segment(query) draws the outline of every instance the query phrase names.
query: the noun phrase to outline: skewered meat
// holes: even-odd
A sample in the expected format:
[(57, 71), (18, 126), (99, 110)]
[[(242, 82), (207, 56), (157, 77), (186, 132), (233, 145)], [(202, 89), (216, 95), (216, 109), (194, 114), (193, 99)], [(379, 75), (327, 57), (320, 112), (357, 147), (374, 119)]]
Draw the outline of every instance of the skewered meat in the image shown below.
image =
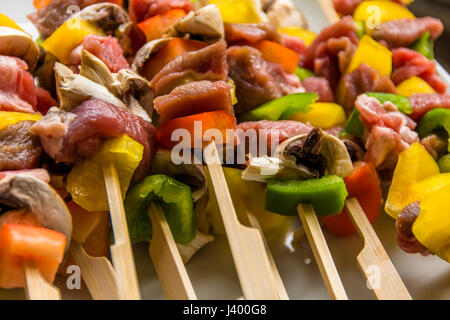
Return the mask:
[(340, 16), (352, 15), (357, 6), (364, 0), (333, 0), (334, 7), (338, 14), (342, 15)]
[(134, 175), (134, 180), (140, 180), (148, 174), (151, 168), (155, 148), (154, 135), (155, 131), (154, 126), (140, 117), (126, 112), (112, 105), (100, 100), (90, 99), (81, 104), (69, 113), (55, 108), (51, 109), (48, 114), (34, 125), (32, 130), (40, 136), (44, 149), (50, 156), (58, 162), (69, 164), (75, 163), (79, 158), (92, 156), (99, 150), (104, 140), (117, 137), (126, 134), (144, 146), (144, 156)]
[(329, 82), (326, 78), (322, 77), (313, 77), (313, 76), (305, 79), (302, 83), (303, 87), (305, 88), (306, 92), (315, 92), (317, 93), (319, 97), (318, 101), (323, 102), (333, 102), (334, 100), (334, 94)]
[(306, 56), (308, 49), (308, 48), (303, 40), (297, 37), (291, 36), (284, 34), (282, 36), (282, 41), (284, 46), (298, 53), (301, 57), (300, 61), (303, 61), (305, 56)]
[(410, 101), (413, 112), (411, 115), (411, 118), (416, 121), (421, 119), (427, 112), (435, 108), (450, 108), (450, 94), (414, 94), (410, 97)]
[(40, 165), (42, 150), (39, 140), (39, 137), (30, 132), (30, 128), (34, 122), (28, 121), (23, 121), (8, 126), (0, 130), (0, 171), (13, 170), (19, 170), (35, 168)]
[(205, 112), (223, 110), (233, 114), (230, 91), (231, 87), (223, 81), (212, 82), (204, 80), (204, 81), (193, 82), (176, 88), (168, 95), (158, 97), (154, 101), (154, 107), (160, 116), (160, 125), (172, 119)]
[(277, 31), (271, 24), (267, 23), (243, 24), (225, 23), (225, 39), (228, 45), (247, 43), (255, 43), (264, 40), (268, 40), (280, 43), (282, 39), (280, 34)]
[(365, 161), (373, 163), (379, 169), (393, 169), (397, 162), (399, 154), (406, 149), (413, 143), (419, 140), (417, 133), (413, 131), (416, 126), (415, 122), (397, 110), (393, 104), (388, 102), (383, 105), (376, 99), (363, 94), (358, 97), (355, 104), (360, 114), (360, 118), (364, 126), (369, 133), (366, 142), (366, 152)]
[(0, 56), (0, 73), (2, 76), (0, 83), (0, 110), (7, 111), (15, 111), (33, 113), (37, 104), (36, 89), (32, 75), (27, 71), (28, 67), (26, 63), (22, 60), (14, 57), (4, 56)]
[(110, 36), (106, 37), (93, 35), (89, 35), (84, 38), (82, 43), (72, 51), (69, 64), (78, 72), (78, 67), (81, 63), (81, 53), (83, 49), (91, 53), (102, 61), (112, 73), (116, 73), (123, 69), (129, 69), (130, 67), (123, 54), (122, 48), (121, 48), (117, 39)]
[(394, 83), (397, 85), (403, 81), (408, 79), (414, 76), (418, 76), (424, 80), (439, 93), (445, 93), (447, 86), (436, 73), (436, 66), (434, 62), (428, 59), (419, 53), (413, 50), (405, 48), (400, 48), (392, 50), (393, 56), (393, 61), (394, 71), (391, 77)]
[(377, 40), (384, 40), (391, 48), (408, 47), (414, 43), (417, 39), (427, 31), (429, 31), (433, 41), (437, 39), (443, 32), (443, 23), (438, 19), (430, 17), (422, 17), (424, 18), (392, 20), (381, 24), (380, 29), (374, 30), (373, 37)]
[(0, 174), (0, 179), (2, 179), (9, 176), (16, 175), (22, 175), (31, 176), (39, 179), (47, 183), (50, 183), (50, 176), (47, 170), (42, 168), (39, 168), (35, 169), (27, 169), (23, 170), (7, 171), (1, 171)]
[(176, 87), (184, 83), (203, 80), (226, 80), (228, 71), (226, 55), (226, 43), (223, 39), (218, 42), (200, 50), (186, 53), (172, 60), (160, 71), (151, 80), (150, 85), (155, 91), (156, 96), (167, 94)]
[(246, 46), (240, 47), (234, 46), (227, 49), (227, 57), (229, 68), (229, 75), (235, 83), (238, 102), (235, 107), (236, 114), (239, 114), (252, 109), (266, 102), (270, 101), (288, 94), (304, 91), (297, 76), (292, 74), (287, 74), (279, 64), (268, 62), (262, 58), (262, 54), (256, 49)]
[(415, 221), (418, 217), (420, 213), (420, 205), (417, 201), (407, 206), (399, 215), (396, 222), (397, 236), (397, 242), (400, 248), (404, 251), (412, 254), (417, 253), (421, 253), (422, 255), (426, 255), (430, 254), (429, 250), (425, 247), (417, 240), (412, 231), (412, 227)]
[(368, 92), (374, 92), (397, 93), (396, 87), (388, 76), (385, 75), (380, 77), (378, 72), (376, 70), (365, 64), (361, 64), (356, 70), (346, 75), (342, 79), (342, 89), (345, 94), (343, 101), (339, 101), (344, 107), (347, 113), (351, 113), (354, 107), (354, 102), (359, 95)]

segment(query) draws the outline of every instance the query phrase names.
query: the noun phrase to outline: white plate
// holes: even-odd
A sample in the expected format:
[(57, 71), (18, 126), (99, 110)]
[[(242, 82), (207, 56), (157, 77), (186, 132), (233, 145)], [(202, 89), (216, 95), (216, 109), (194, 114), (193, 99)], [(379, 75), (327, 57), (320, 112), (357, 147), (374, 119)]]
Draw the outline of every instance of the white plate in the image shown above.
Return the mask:
[[(434, 256), (424, 257), (404, 253), (396, 244), (394, 220), (382, 213), (374, 227), (388, 253), (414, 299), (450, 299), (450, 264)], [(279, 230), (266, 235), (288, 293), (291, 299), (329, 299), (309, 245), (305, 239), (300, 246), (293, 247), (288, 244), (293, 232), (299, 224), (298, 219), (293, 218), (289, 230)], [(219, 236), (214, 243), (208, 245), (197, 254), (187, 266), (188, 272), (199, 299), (238, 299), (242, 294), (226, 240)], [(358, 236), (343, 238), (337, 238), (325, 230), (325, 235), (347, 292), (350, 299), (373, 299), (373, 295), (369, 291), (356, 263), (356, 256), (362, 247), (362, 242)], [(143, 299), (165, 299), (148, 253), (148, 244), (141, 244), (134, 247), (137, 270)], [(33, 11), (32, 0), (16, 0), (12, 3), (4, 0), (0, 4), (0, 12), (7, 14), (32, 34), (37, 34), (33, 26), (26, 20), (25, 15)], [(320, 10), (316, 0), (300, 0), (298, 5), (305, 13), (312, 30), (318, 31), (328, 24)], [(64, 279), (58, 278), (56, 283), (62, 290), (64, 299), (86, 299), (90, 296), (84, 287), (80, 290), (67, 290)], [(23, 290), (0, 291), (0, 298), (17, 299), (24, 298)]]

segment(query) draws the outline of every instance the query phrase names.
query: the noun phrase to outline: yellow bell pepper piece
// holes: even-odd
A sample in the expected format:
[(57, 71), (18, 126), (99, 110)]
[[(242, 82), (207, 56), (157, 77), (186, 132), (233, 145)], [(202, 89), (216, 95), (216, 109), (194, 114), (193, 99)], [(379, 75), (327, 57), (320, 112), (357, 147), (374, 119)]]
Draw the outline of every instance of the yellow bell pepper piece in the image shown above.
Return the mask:
[(0, 26), (3, 27), (7, 27), (20, 30), (23, 31), (17, 24), (17, 23), (7, 16), (1, 13), (0, 14)]
[(299, 121), (305, 123), (309, 123), (315, 127), (319, 127), (323, 129), (328, 129), (340, 125), (344, 124), (346, 121), (346, 117), (344, 109), (340, 105), (333, 103), (329, 103), (319, 102), (313, 104), (308, 107), (309, 111), (305, 113), (300, 112), (293, 115), (290, 119), (291, 120)]
[(450, 262), (450, 207), (448, 202), (450, 198), (450, 189), (446, 188), (432, 194), (420, 203), (420, 212), (419, 216), (413, 225), (412, 231), (419, 242), (441, 258), (449, 262)]
[(58, 58), (61, 63), (68, 64), (70, 55), (74, 48), (80, 45), (86, 35), (97, 35), (104, 36), (105, 34), (102, 29), (88, 22), (75, 17), (68, 20), (61, 26), (48, 38), (41, 43), (42, 47)]
[[(224, 173), (237, 215), (242, 223), (246, 224), (247, 218), (247, 214), (246, 210), (248, 210), (257, 218), (261, 228), (271, 234), (281, 231), (289, 227), (292, 218), (287, 216), (283, 216), (271, 213), (264, 209), (265, 201), (265, 184), (251, 181), (246, 181), (241, 179), (241, 170), (233, 168), (223, 167)], [(209, 174), (207, 174), (209, 196), (209, 201), (206, 210), (208, 217), (210, 217), (215, 233), (225, 235), (223, 224), (211, 180)]]
[(400, 83), (397, 87), (397, 94), (409, 97), (414, 94), (417, 93), (436, 93), (436, 92), (427, 82), (420, 78), (416, 76), (414, 76)]
[(409, 195), (412, 201), (410, 203), (423, 200), (428, 197), (432, 194), (440, 190), (445, 189), (450, 189), (450, 173), (445, 173), (441, 174), (437, 174), (424, 179), (417, 183), (412, 185), (409, 190)]
[(267, 22), (267, 18), (261, 8), (260, 0), (210, 0), (208, 4), (212, 4), (216, 5), (221, 13), (224, 22), (235, 23), (254, 23)]
[(420, 143), (417, 142), (413, 144), (406, 150), (400, 154), (389, 191), (385, 206), (385, 211), (392, 217), (396, 219), (404, 208), (411, 203), (416, 201), (410, 192), (411, 186), (429, 177), (440, 173), (438, 165), (433, 158), (428, 152)]
[(227, 82), (228, 85), (231, 86), (230, 95), (231, 93), (231, 101), (233, 106), (238, 103), (238, 100), (236, 94), (236, 86), (234, 80), (230, 78)]
[(285, 27), (283, 28), (278, 29), (278, 33), (284, 34), (302, 39), (308, 47), (313, 41), (314, 41), (317, 36), (317, 34), (311, 31), (297, 27)]
[(366, 35), (364, 35), (360, 42), (357, 50), (353, 56), (347, 70), (347, 74), (355, 70), (363, 63), (369, 66), (378, 71), (380, 75), (385, 75), (390, 76), (392, 72), (392, 52), (388, 49), (370, 37)]
[(0, 130), (4, 128), (9, 125), (17, 123), (23, 121), (37, 121), (41, 119), (43, 115), (28, 113), (14, 112), (4, 111), (0, 111)]
[(413, 13), (403, 6), (399, 4), (392, 1), (379, 1), (365, 1), (361, 2), (355, 10), (353, 15), (354, 21), (363, 21), (365, 25), (366, 33), (371, 35), (376, 28), (381, 24), (388, 21), (393, 20), (404, 19), (402, 18), (414, 19), (415, 17)]
[(100, 150), (94, 156), (85, 159), (73, 167), (67, 178), (67, 184), (66, 189), (71, 195), (74, 202), (84, 209), (91, 212), (100, 211), (108, 211), (109, 209), (103, 173), (102, 166), (112, 162), (117, 170), (123, 198), (127, 191), (132, 177), (136, 168), (142, 160), (144, 147), (133, 139), (126, 135), (122, 135), (121, 137), (109, 140), (105, 142)]

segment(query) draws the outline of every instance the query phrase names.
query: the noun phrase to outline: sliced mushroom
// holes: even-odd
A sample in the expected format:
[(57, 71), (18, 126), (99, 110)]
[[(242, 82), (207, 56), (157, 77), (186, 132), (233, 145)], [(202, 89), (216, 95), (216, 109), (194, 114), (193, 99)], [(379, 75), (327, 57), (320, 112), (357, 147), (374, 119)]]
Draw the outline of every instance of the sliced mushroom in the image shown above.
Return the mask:
[(267, 15), (270, 21), (276, 28), (291, 27), (297, 27), (301, 28), (306, 29), (308, 28), (308, 24), (302, 12), (296, 7), (295, 3), (291, 0), (271, 0), (267, 1), (261, 0), (263, 3), (263, 8)]
[(66, 250), (70, 243), (72, 228), (72, 221), (70, 213), (64, 202), (60, 197), (55, 190), (51, 188), (48, 184), (35, 177), (28, 175), (23, 175), (17, 174), (0, 180), (0, 204), (16, 209), (26, 209), (33, 213), (43, 227), (63, 233), (66, 237), (67, 241)]
[(243, 179), (247, 180), (262, 181), (274, 177), (290, 179), (310, 179), (332, 174), (344, 177), (348, 176), (353, 170), (353, 166), (351, 160), (344, 143), (337, 138), (324, 132), (321, 129), (315, 128), (310, 133), (293, 137), (280, 144), (275, 153), (275, 157), (263, 157), (251, 159), (247, 168), (243, 173)]
[(190, 260), (195, 254), (197, 252), (203, 247), (207, 244), (214, 241), (214, 237), (211, 235), (202, 233), (197, 230), (195, 238), (188, 244), (186, 245), (177, 244), (178, 249), (180, 253), (180, 255), (184, 264), (187, 264)]
[(60, 103), (60, 108), (64, 110), (69, 111), (81, 104), (83, 102), (91, 98), (96, 98), (116, 106), (124, 110), (128, 110), (126, 106), (121, 100), (116, 97), (105, 87), (79, 74), (74, 74), (69, 68), (57, 62), (54, 67), (56, 79), (57, 91)]
[(99, 59), (94, 55), (87, 51), (83, 49), (81, 53), (80, 75), (87, 78), (92, 81), (105, 87), (114, 95), (117, 96), (119, 93), (116, 87), (120, 85), (116, 83), (115, 84), (116, 80), (113, 75), (105, 64)]
[(39, 57), (39, 48), (33, 40), (31, 36), (20, 30), (15, 29), (7, 27), (0, 27), (0, 55), (11, 56), (17, 57), (22, 59), (27, 62), (29, 70), (33, 71), (37, 64)]
[(146, 61), (154, 54), (166, 45), (169, 41), (173, 39), (172, 37), (168, 37), (166, 38), (162, 38), (154, 40), (151, 41), (145, 44), (137, 53), (131, 67), (133, 71), (140, 73), (140, 71)]
[[(198, 201), (207, 191), (208, 186), (205, 172), (201, 164), (185, 164), (173, 158), (177, 156), (171, 152), (171, 151), (159, 148), (155, 156), (153, 168), (153, 173), (165, 174), (178, 180), (190, 186), (192, 190), (192, 196), (194, 202)], [(177, 165), (173, 163), (180, 163), (182, 164)]]
[(196, 38), (200, 38), (208, 42), (213, 42), (224, 38), (224, 26), (220, 11), (215, 5), (208, 5), (196, 11), (192, 11), (182, 19), (177, 22), (173, 27), (168, 30), (165, 36), (177, 36), (179, 37), (188, 34)]

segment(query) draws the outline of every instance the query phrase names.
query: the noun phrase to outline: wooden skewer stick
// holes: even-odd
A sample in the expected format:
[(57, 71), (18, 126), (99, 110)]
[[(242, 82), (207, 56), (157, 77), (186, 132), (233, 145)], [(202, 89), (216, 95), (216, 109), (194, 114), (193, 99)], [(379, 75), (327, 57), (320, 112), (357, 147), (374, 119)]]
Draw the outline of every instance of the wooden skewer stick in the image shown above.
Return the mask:
[(327, 244), (314, 209), (312, 205), (308, 204), (299, 204), (297, 210), (306, 234), (326, 287), (331, 298), (337, 300), (348, 300), (348, 298), (339, 275), (333, 259)]
[(352, 221), (361, 237), (364, 241), (364, 247), (357, 257), (357, 260), (361, 271), (368, 280), (373, 279), (372, 283), (368, 283), (375, 296), (381, 300), (410, 300), (412, 299), (408, 291), (379, 239), (356, 198), (351, 198), (346, 201), (346, 208)]
[(120, 299), (125, 300), (141, 300), (134, 260), (131, 245), (121, 191), (117, 171), (112, 163), (108, 163), (103, 166), (103, 171), (110, 211), (111, 219), (114, 235), (115, 244), (111, 246), (111, 256), (116, 276)]
[(164, 292), (167, 299), (172, 300), (196, 300), (197, 298), (191, 282), (188, 275), (170, 229), (164, 213), (158, 204), (152, 203), (148, 211), (153, 227), (153, 236), (150, 245), (149, 251)]
[(285, 288), (284, 284), (280, 275), (274, 259), (267, 242), (263, 234), (263, 232), (258, 220), (253, 213), (249, 211), (244, 199), (241, 199), (244, 206), (245, 212), (246, 213), (245, 217), (240, 217), (245, 219), (241, 221), (244, 223), (244, 224), (256, 229), (259, 230), (262, 236), (264, 243), (269, 259), (273, 274), (275, 278), (277, 285), (278, 292), (281, 300), (289, 300), (289, 297)]
[(116, 274), (109, 260), (104, 257), (93, 257), (87, 254), (81, 244), (73, 240), (71, 242), (70, 251), (76, 263), (80, 268), (82, 277), (91, 295), (94, 300), (119, 300), (119, 294), (116, 281)]
[(246, 227), (241, 224), (238, 219), (235, 210), (222, 168), (215, 143), (212, 142), (204, 148), (204, 155), (212, 182), (232, 254), (245, 299), (260, 300), (280, 299), (276, 281), (271, 267), (269, 258), (260, 232), (252, 228)]
[(24, 269), (26, 281), (26, 285), (25, 289), (28, 300), (61, 300), (61, 295), (60, 290), (45, 280), (40, 273), (34, 262), (28, 261), (24, 261)]
[(326, 17), (330, 24), (333, 24), (339, 21), (340, 19), (339, 15), (337, 13), (332, 2), (332, 0), (319, 0), (320, 5)]

